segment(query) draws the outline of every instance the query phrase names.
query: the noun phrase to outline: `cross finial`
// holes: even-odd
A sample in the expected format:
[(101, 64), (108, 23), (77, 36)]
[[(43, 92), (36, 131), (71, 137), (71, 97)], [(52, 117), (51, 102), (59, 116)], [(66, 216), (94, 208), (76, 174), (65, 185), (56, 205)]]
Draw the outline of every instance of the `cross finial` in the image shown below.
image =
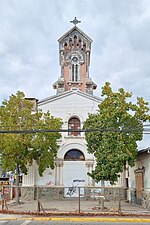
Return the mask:
[(75, 19), (69, 22), (72, 23), (76, 26), (76, 24), (81, 23), (81, 21), (77, 20), (75, 16)]

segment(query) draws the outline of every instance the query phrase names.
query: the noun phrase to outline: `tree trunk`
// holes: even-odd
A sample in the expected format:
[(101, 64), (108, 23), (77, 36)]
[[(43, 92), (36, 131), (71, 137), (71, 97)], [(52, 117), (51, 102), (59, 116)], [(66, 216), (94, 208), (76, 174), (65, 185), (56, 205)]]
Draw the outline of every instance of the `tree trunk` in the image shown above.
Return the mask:
[(17, 163), (16, 168), (16, 182), (15, 195), (16, 204), (20, 203), (19, 202), (19, 166)]
[(104, 209), (104, 180), (101, 180), (101, 209)]

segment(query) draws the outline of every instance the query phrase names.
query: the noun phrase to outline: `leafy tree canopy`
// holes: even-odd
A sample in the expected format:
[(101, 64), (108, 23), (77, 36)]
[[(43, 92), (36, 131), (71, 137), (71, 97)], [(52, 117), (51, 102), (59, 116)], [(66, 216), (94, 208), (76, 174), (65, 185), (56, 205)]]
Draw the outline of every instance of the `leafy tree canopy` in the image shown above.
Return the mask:
[[(61, 137), (60, 133), (48, 133), (21, 133), (5, 134), (7, 133), (0, 134), (0, 148), (2, 156), (2, 161), (3, 169), (9, 171), (15, 171), (17, 164), (23, 173), (27, 173), (27, 164), (31, 164), (35, 159), (39, 167), (39, 173), (41, 176), (45, 169), (49, 167), (54, 168), (54, 160), (57, 153), (58, 145), (57, 140)], [(39, 110), (33, 110), (33, 102), (30, 100), (25, 98), (24, 92), (17, 91), (16, 95), (11, 95), (8, 101), (5, 99), (0, 107), (0, 122), (1, 130), (22, 130), (22, 131), (39, 129), (58, 130), (60, 129), (62, 123), (60, 119), (52, 117), (49, 112), (43, 113)]]
[(107, 82), (102, 88), (102, 95), (106, 98), (99, 104), (97, 114), (90, 114), (84, 124), (85, 129), (99, 129), (99, 131), (92, 132), (88, 132), (85, 134), (89, 153), (93, 153), (96, 159), (97, 164), (94, 170), (89, 175), (97, 182), (103, 180), (110, 181), (112, 185), (117, 181), (119, 174), (123, 169), (127, 161), (130, 166), (134, 166), (135, 158), (137, 154), (137, 141), (142, 140), (143, 134), (143, 122), (144, 122), (150, 119), (148, 103), (143, 100), (143, 98), (137, 98), (137, 103), (135, 104), (128, 100), (131, 98), (132, 94), (128, 92), (125, 92), (123, 88), (118, 89), (118, 92), (113, 92), (109, 82)]

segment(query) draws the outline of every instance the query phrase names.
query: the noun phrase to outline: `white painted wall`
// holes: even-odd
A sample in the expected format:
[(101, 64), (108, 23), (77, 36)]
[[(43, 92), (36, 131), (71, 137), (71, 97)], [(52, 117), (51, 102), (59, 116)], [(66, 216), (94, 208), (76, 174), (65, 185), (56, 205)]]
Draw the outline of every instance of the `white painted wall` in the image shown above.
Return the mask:
[(51, 114), (57, 116), (55, 117), (60, 117), (64, 119), (62, 120), (65, 120), (70, 116), (74, 114), (77, 114), (82, 117), (80, 118), (84, 120), (87, 118), (88, 113), (93, 113), (97, 110), (97, 106), (100, 102), (99, 100), (99, 102), (93, 99), (93, 100), (89, 98), (79, 95), (75, 90), (71, 95), (67, 95), (63, 97), (54, 99), (54, 101), (46, 102), (46, 104), (43, 103), (39, 104), (39, 108), (40, 108), (44, 111), (50, 110)]
[[(98, 108), (98, 104), (102, 101), (92, 98), (87, 98), (87, 96), (81, 95), (75, 90), (76, 91), (72, 91), (71, 94), (65, 95), (58, 97), (57, 96), (52, 99), (48, 100), (44, 103), (40, 102), (38, 107), (44, 112), (50, 111), (51, 115), (62, 119), (63, 120), (63, 124), (62, 129), (68, 129), (68, 121), (71, 116), (76, 116), (80, 119), (81, 125), (81, 129), (82, 127), (84, 122), (88, 116), (88, 113), (95, 113)], [(68, 135), (68, 133), (62, 133), (62, 137), (67, 137)], [(80, 135), (84, 137), (84, 133), (80, 133), (82, 134)]]
[[(63, 170), (63, 184), (65, 188), (65, 197), (78, 197), (78, 187), (84, 187), (85, 183), (86, 175), (85, 161), (64, 161)], [(83, 192), (82, 194), (84, 194)]]
[[(81, 129), (82, 127), (84, 122), (88, 116), (88, 113), (93, 113), (97, 111), (98, 105), (101, 101), (96, 98), (92, 96), (88, 96), (84, 93), (80, 93), (76, 90), (69, 92), (59, 96), (54, 96), (54, 98), (47, 99), (47, 100), (40, 103), (38, 107), (44, 112), (50, 111), (51, 115), (61, 118), (63, 120), (63, 124), (62, 129), (68, 129), (68, 121), (72, 116), (76, 116), (80, 119), (81, 125)], [(93, 155), (89, 154), (88, 154), (85, 140), (84, 135), (84, 133), (81, 133), (81, 136), (75, 137), (68, 136), (68, 133), (62, 133), (62, 138), (60, 144), (60, 146), (57, 157), (59, 160), (63, 160), (64, 158), (65, 153), (71, 149), (77, 149), (83, 152), (86, 161), (91, 161), (91, 165), (94, 161)], [(66, 171), (66, 166), (68, 162), (64, 162), (63, 167), (62, 165), (62, 170), (57, 168), (58, 171), (59, 169), (59, 177), (60, 181), (56, 181), (60, 184), (66, 185), (68, 186), (72, 185), (72, 182), (73, 176), (71, 180), (66, 176), (71, 176), (71, 174), (75, 176), (75, 172), (79, 175), (75, 178), (78, 178), (83, 179), (83, 173), (81, 177), (80, 178), (81, 172), (81, 170), (84, 174), (84, 179), (87, 184), (87, 169), (84, 162), (71, 162), (71, 164), (73, 163), (74, 167), (69, 166), (71, 172), (69, 174), (69, 169), (67, 170)], [(44, 184), (48, 182), (49, 172), (46, 170), (43, 175), (45, 177), (41, 178), (40, 179), (38, 175), (36, 175), (36, 179), (35, 184), (39, 184), (43, 183)], [(82, 169), (79, 167), (75, 165), (82, 164)], [(76, 170), (77, 167), (80, 170)], [(58, 177), (56, 178), (54, 179), (58, 179)], [(62, 177), (61, 175), (62, 172)]]
[(136, 186), (135, 179), (135, 175), (134, 171), (137, 169), (142, 169), (143, 167), (145, 168), (144, 177), (144, 187), (145, 191), (146, 189), (150, 191), (150, 154), (146, 153), (142, 154), (138, 156), (134, 167), (130, 167), (129, 170), (129, 184), (131, 188), (135, 188)]
[(40, 176), (37, 169), (35, 172), (35, 185), (40, 186), (51, 186), (55, 185), (55, 170), (50, 170), (52, 169), (48, 168), (44, 171), (43, 176)]

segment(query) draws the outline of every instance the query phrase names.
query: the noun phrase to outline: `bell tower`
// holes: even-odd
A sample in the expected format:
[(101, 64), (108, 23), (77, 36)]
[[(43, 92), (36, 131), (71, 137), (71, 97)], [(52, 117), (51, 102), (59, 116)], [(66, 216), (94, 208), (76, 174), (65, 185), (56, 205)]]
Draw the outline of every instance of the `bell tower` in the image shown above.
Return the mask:
[(61, 68), (61, 75), (59, 79), (53, 84), (53, 88), (57, 90), (57, 94), (60, 94), (73, 88), (76, 88), (83, 92), (90, 94), (93, 94), (93, 89), (96, 89), (97, 86), (93, 82), (89, 76), (90, 57), (92, 40), (83, 32), (79, 29), (76, 25), (81, 22), (76, 19), (76, 16), (73, 21), (69, 21), (74, 24), (74, 27), (65, 34), (58, 40), (59, 44), (59, 61)]

